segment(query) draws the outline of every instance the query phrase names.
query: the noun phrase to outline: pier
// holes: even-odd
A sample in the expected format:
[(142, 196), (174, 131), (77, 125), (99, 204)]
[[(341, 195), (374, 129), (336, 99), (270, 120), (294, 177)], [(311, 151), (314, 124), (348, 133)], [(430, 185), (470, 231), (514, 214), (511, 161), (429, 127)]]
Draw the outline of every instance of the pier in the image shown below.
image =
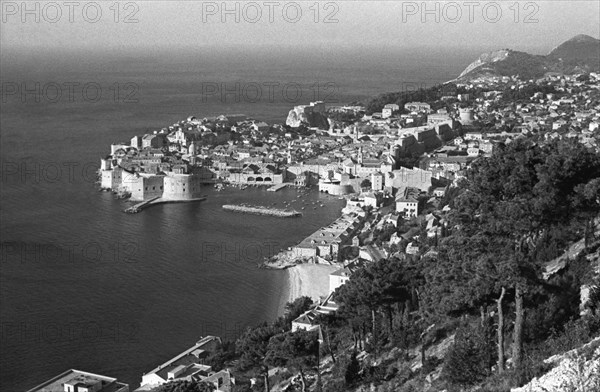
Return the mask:
[(298, 217), (303, 215), (295, 210), (289, 210), (277, 209), (266, 207), (258, 206), (236, 205), (223, 205), (222, 208), (228, 211), (248, 213), (252, 214), (261, 215), (273, 216), (278, 217)]
[(147, 207), (153, 202), (161, 198), (158, 196), (153, 198), (152, 198), (137, 204), (133, 206), (126, 209), (125, 208), (125, 212), (130, 213), (137, 213)]
[(267, 189), (267, 191), (276, 192), (282, 189), (288, 185), (287, 183), (281, 183), (283, 184), (278, 184), (271, 187)]
[(124, 210), (124, 212), (128, 213), (133, 214), (137, 213), (148, 207), (160, 204), (175, 203), (183, 203), (201, 201), (206, 200), (207, 196), (202, 196), (202, 197), (190, 199), (178, 200), (173, 200), (163, 199), (160, 197), (155, 197), (137, 204)]

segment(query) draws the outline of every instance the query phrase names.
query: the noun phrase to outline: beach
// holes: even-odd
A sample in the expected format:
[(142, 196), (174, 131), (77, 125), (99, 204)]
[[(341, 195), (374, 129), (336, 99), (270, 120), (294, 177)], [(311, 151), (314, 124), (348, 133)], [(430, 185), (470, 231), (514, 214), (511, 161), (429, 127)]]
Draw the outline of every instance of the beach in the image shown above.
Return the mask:
[(286, 269), (288, 276), (288, 281), (287, 285), (288, 295), (283, 297), (282, 310), (286, 302), (290, 302), (299, 297), (304, 296), (309, 296), (315, 301), (319, 301), (319, 298), (325, 296), (329, 293), (329, 274), (334, 271), (340, 268), (340, 266), (334, 265), (306, 264), (300, 264)]

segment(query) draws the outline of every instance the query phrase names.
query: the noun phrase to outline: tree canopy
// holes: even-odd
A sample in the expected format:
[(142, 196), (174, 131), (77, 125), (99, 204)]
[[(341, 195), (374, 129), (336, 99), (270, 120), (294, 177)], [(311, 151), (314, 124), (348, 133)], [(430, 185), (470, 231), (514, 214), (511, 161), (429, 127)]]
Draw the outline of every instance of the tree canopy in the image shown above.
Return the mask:
[(209, 392), (216, 391), (214, 385), (206, 383), (194, 381), (177, 381), (164, 384), (151, 391), (154, 392)]

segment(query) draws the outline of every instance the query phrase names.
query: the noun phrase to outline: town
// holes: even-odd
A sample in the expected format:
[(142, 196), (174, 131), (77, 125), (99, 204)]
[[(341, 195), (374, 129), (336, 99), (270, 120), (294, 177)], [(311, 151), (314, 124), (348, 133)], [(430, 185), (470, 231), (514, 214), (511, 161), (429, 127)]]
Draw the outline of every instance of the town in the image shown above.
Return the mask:
[[(285, 268), (301, 263), (325, 264), (340, 267), (329, 275), (328, 294), (285, 316), (291, 332), (318, 331), (320, 343), (328, 340), (321, 325), (323, 315), (333, 315), (340, 309), (334, 298), (336, 293), (360, 268), (392, 256), (402, 260), (436, 259), (438, 242), (448, 230), (453, 194), (473, 163), (492, 155), (498, 145), (508, 145), (524, 138), (540, 143), (571, 139), (600, 155), (600, 74), (591, 74), (550, 75), (537, 79), (524, 80), (518, 77), (487, 77), (437, 86), (431, 89), (378, 97), (368, 105), (353, 103), (346, 106), (328, 107), (321, 101), (291, 109), (285, 125), (270, 125), (240, 114), (230, 114), (201, 118), (192, 117), (151, 133), (133, 136), (130, 142), (113, 144), (109, 155), (101, 160), (100, 187), (132, 200), (194, 201), (201, 198), (202, 186), (289, 186), (314, 189), (345, 199), (346, 205), (339, 219), (320, 229), (293, 247), (265, 261), (264, 267)], [(212, 390), (230, 392), (238, 385), (254, 386), (264, 380), (234, 376), (231, 363), (212, 368), (207, 359), (226, 343), (218, 337), (206, 336), (182, 353), (142, 375), (139, 391), (163, 391), (162, 386), (177, 382), (201, 382), (211, 385)], [(129, 392), (129, 387), (113, 378), (71, 369), (28, 392), (58, 391)], [(301, 378), (291, 377), (286, 385), (296, 382), (307, 383), (301, 371)], [(272, 373), (267, 371), (264, 382), (268, 391), (269, 377)], [(373, 336), (376, 316), (373, 312)]]

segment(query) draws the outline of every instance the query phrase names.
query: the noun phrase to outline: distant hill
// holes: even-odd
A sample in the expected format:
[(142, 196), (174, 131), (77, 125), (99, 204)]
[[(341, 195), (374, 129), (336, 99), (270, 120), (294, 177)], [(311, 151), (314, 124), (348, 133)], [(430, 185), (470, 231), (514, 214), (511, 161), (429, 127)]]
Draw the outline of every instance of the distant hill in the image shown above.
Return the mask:
[(578, 35), (558, 46), (547, 55), (532, 55), (527, 53), (505, 49), (483, 54), (476, 61), (472, 63), (458, 76), (457, 80), (461, 81), (488, 76), (511, 76), (515, 75), (525, 78), (536, 78), (550, 72), (569, 74), (584, 72), (600, 72), (600, 40), (586, 35)]

